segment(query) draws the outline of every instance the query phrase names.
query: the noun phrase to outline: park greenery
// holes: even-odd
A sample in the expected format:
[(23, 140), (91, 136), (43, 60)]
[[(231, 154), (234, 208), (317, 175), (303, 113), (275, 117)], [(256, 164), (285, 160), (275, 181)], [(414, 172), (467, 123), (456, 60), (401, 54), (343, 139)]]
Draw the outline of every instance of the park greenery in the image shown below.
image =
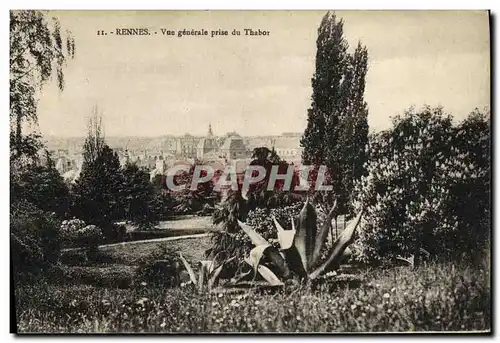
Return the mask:
[[(283, 191), (283, 183), (277, 182), (273, 190), (267, 190), (269, 171), (275, 164), (283, 174), (289, 166), (272, 148), (255, 148), (249, 165), (264, 167), (267, 176), (244, 191), (241, 183), (223, 198), (214, 189), (214, 179), (198, 184), (198, 188), (173, 192), (167, 188), (164, 174), (150, 179), (150, 172), (131, 163), (121, 165), (117, 153), (107, 145), (98, 107), (90, 114), (81, 173), (74, 184), (67, 184), (59, 174), (37, 131), (37, 94), (54, 75), (60, 91), (64, 91), (64, 66), (74, 58), (76, 41), (43, 11), (12, 11), (10, 19), (11, 48), (10, 69), (10, 233), (17, 322), (19, 332), (289, 332), (461, 330), (490, 330), (491, 163), (489, 110), (475, 109), (458, 124), (444, 109), (431, 107), (411, 108), (393, 119), (390, 128), (369, 135), (364, 90), (368, 64), (368, 49), (359, 42), (351, 54), (343, 32), (343, 21), (331, 12), (325, 15), (318, 29), (316, 68), (312, 80), (312, 101), (302, 142), (304, 165), (326, 165), (333, 191)], [(208, 237), (107, 247), (102, 244), (127, 241), (125, 222), (137, 229), (154, 231), (158, 222), (184, 214), (209, 216), (215, 229)], [(191, 184), (194, 168), (202, 161), (195, 161), (188, 171), (175, 175), (174, 184)], [(299, 176), (294, 174), (293, 185), (299, 183)]]

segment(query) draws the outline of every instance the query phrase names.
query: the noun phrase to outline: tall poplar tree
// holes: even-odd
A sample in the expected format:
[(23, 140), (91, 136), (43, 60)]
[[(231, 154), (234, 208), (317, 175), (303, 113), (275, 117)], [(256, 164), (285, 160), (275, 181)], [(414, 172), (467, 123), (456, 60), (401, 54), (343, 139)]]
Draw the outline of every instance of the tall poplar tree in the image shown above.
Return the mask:
[(327, 157), (327, 146), (332, 142), (324, 140), (327, 138), (333, 138), (334, 132), (326, 133), (333, 127), (334, 129), (338, 122), (338, 107), (341, 96), (341, 83), (344, 75), (344, 71), (346, 64), (348, 43), (343, 36), (343, 21), (336, 18), (335, 14), (328, 12), (323, 18), (318, 31), (316, 61), (316, 70), (312, 80), (312, 86), (313, 90), (311, 107), (308, 111), (308, 124), (304, 134), (301, 140), (301, 144), (304, 148), (302, 158), (304, 164), (313, 165), (317, 165), (324, 164)]
[(339, 125), (340, 137), (337, 145), (339, 158), (337, 162), (340, 166), (339, 181), (337, 190), (339, 201), (343, 211), (351, 213), (350, 200), (352, 193), (354, 181), (362, 176), (364, 172), (364, 164), (367, 158), (367, 154), (365, 148), (368, 141), (368, 133), (369, 129), (367, 120), (368, 112), (367, 104), (364, 99), (365, 81), (368, 68), (368, 54), (367, 50), (359, 41), (357, 47), (353, 54), (349, 56), (348, 70), (345, 79), (345, 93), (343, 96), (344, 103)]
[(333, 194), (337, 199), (341, 212), (349, 212), (349, 198), (353, 185), (353, 180), (360, 177), (363, 172), (363, 164), (366, 160), (365, 149), (368, 132), (367, 115), (368, 111), (364, 97), (365, 81), (368, 57), (367, 49), (359, 43), (353, 54), (348, 53), (348, 44), (343, 35), (343, 19), (337, 19), (336, 14), (328, 12), (323, 18), (318, 31), (316, 61), (316, 69), (312, 79), (312, 86), (313, 90), (311, 106), (308, 110), (308, 123), (300, 144), (304, 148), (302, 157), (303, 163), (307, 165), (327, 165), (329, 181), (334, 189)]

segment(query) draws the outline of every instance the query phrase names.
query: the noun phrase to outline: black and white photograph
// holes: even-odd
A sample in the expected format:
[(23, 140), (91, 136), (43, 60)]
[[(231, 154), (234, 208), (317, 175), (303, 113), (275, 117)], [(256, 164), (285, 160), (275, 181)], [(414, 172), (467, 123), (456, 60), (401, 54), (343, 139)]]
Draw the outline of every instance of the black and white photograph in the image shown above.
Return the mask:
[(10, 188), (9, 192), (11, 331), (16, 334), (338, 334), (461, 333), (492, 334), (492, 186), (491, 13), (487, 10), (49, 10), (10, 9), (9, 14)]

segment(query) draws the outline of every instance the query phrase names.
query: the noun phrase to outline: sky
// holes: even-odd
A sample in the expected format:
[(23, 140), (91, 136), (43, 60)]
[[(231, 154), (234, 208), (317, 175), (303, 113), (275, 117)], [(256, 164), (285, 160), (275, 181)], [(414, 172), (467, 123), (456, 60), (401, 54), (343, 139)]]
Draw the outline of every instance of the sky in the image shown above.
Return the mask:
[[(246, 136), (280, 134), (284, 132), (303, 132), (307, 122), (307, 110), (311, 102), (311, 78), (314, 72), (317, 30), (325, 11), (110, 11), (67, 11), (50, 13), (59, 18), (63, 28), (71, 31), (76, 43), (76, 57), (68, 62), (65, 70), (66, 88), (60, 93), (54, 83), (46, 85), (40, 94), (39, 107), (39, 123), (41, 132), (45, 135), (72, 137), (85, 135), (87, 120), (96, 104), (102, 114), (105, 131), (107, 136), (152, 136), (193, 134), (200, 135), (206, 134), (209, 123), (217, 136), (234, 131)], [(475, 108), (490, 106), (490, 72), (489, 19), (486, 11), (336, 11), (336, 16), (344, 19), (344, 34), (352, 49), (361, 41), (368, 49), (369, 59), (365, 98), (369, 109), (368, 122), (372, 132), (388, 128), (393, 117), (411, 106), (420, 107), (426, 105), (441, 106), (459, 121)], [(149, 36), (97, 36), (97, 30), (114, 31), (123, 28), (148, 28), (153, 34)], [(162, 36), (161, 28), (176, 31), (184, 29), (207, 30), (210, 36)], [(269, 31), (267, 36), (244, 36), (244, 28)], [(227, 30), (230, 35), (210, 37), (211, 30)], [(231, 36), (232, 29), (241, 30), (241, 36)]]

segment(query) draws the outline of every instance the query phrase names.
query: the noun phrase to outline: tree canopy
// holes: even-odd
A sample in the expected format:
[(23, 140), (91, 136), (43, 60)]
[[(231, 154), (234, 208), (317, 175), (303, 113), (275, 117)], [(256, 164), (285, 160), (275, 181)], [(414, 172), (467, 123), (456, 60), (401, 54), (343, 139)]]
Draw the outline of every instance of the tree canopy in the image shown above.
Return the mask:
[(37, 92), (55, 75), (59, 89), (64, 90), (64, 76), (63, 69), (68, 58), (73, 58), (75, 54), (75, 40), (68, 30), (65, 35), (61, 34), (61, 27), (58, 20), (49, 16), (47, 12), (36, 10), (17, 10), (10, 13), (10, 115), (11, 133), (10, 137), (11, 151), (11, 159), (16, 160), (22, 156), (35, 158), (40, 147), (39, 134), (23, 134), (23, 129), (26, 125), (30, 126), (37, 125), (38, 121), (37, 110)]

